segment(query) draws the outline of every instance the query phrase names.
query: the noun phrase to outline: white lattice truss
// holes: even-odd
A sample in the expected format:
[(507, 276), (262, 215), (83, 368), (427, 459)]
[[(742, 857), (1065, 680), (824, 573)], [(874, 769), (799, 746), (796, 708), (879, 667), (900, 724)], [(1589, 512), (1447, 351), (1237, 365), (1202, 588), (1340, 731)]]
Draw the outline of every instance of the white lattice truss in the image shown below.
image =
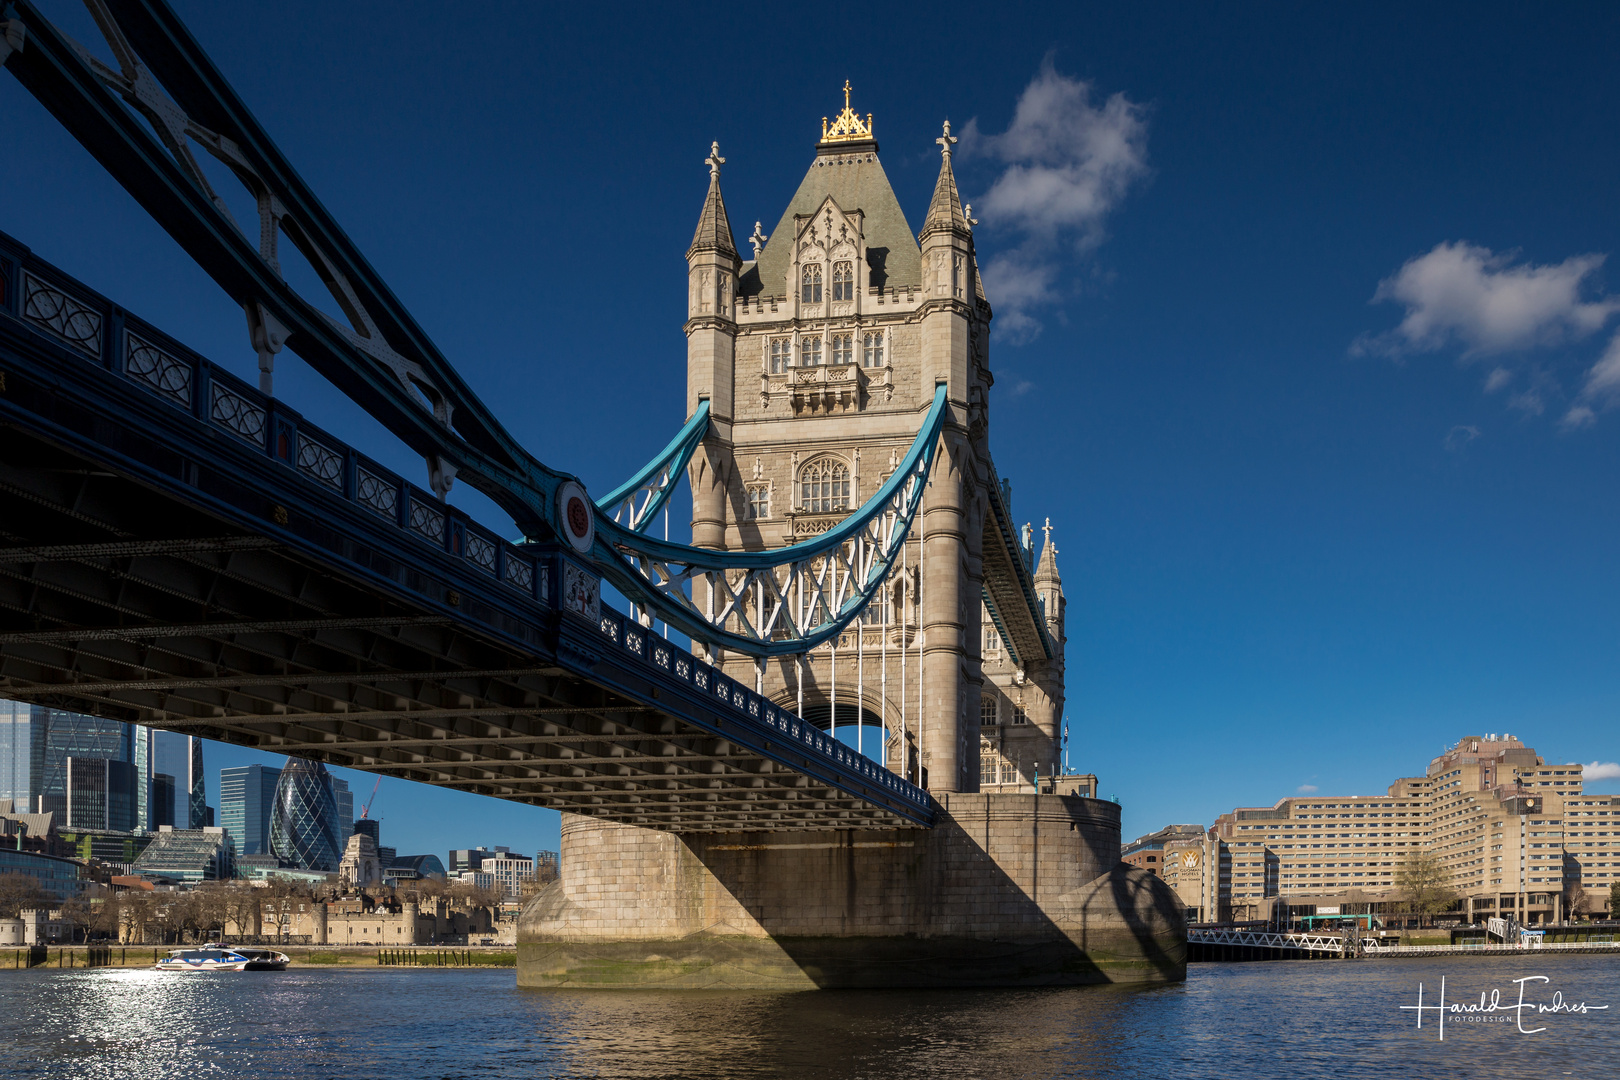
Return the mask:
[(609, 516), (615, 524), (630, 532), (644, 533), (667, 503), (679, 481), (693, 452), (707, 431), (711, 404), (704, 399), (687, 423), (664, 450), (635, 476), (596, 502), (598, 511)]
[(1248, 931), (1225, 929), (1197, 929), (1188, 931), (1188, 942), (1192, 943), (1300, 950), (1341, 955), (1347, 947), (1343, 938), (1333, 935)]

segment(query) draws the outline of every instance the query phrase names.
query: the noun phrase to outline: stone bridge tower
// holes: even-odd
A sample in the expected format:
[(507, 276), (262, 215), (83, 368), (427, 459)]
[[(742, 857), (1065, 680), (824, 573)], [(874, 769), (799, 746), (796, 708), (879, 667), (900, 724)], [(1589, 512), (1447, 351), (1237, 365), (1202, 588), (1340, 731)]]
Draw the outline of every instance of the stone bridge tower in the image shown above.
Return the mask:
[(737, 252), (719, 183), (723, 157), (711, 148), (709, 186), (688, 257), (688, 412), (710, 401), (710, 432), (691, 464), (694, 544), (736, 550), (775, 548), (820, 534), (848, 515), (885, 481), (916, 437), (937, 388), (945, 385), (949, 412), (903, 572), (838, 643), (765, 665), (743, 655), (711, 655), (732, 676), (845, 738), (859, 718), (866, 752), (928, 787), (936, 802), (932, 829), (779, 831), (765, 819), (753, 831), (676, 834), (564, 814), (560, 878), (526, 904), (518, 925), (518, 984), (529, 986), (764, 988), (1053, 985), (1108, 981), (1166, 981), (1184, 978), (1186, 935), (1179, 902), (1158, 877), (1119, 862), (1120, 807), (1097, 798), (1092, 777), (1055, 777), (1063, 702), (1063, 592), (1050, 535), (1037, 568), (1031, 527), (1013, 524), (1010, 492), (989, 455), (989, 306), (979, 285), (970, 217), (957, 192), (946, 125), (938, 180), (920, 232), (914, 236), (878, 160), (871, 120), (846, 107), (823, 131), (808, 172), (771, 236), (756, 222), (749, 261)]
[[(841, 639), (808, 654), (760, 665), (746, 656), (717, 657), (732, 675), (824, 727), (862, 725), (861, 748), (934, 792), (975, 792), (982, 781), (1012, 787), (1054, 774), (1063, 703), (1061, 603), (1037, 592), (1028, 526), (1020, 537), (1010, 519), (1010, 488), (997, 476), (989, 449), (989, 304), (980, 285), (971, 225), (953, 177), (950, 124), (943, 129), (939, 175), (920, 233), (913, 234), (878, 157), (871, 119), (853, 112), (846, 83), (844, 111), (823, 130), (808, 172), (770, 235), (755, 224), (752, 260), (736, 251), (721, 191), (718, 146), (709, 155), (710, 183), (688, 258), (688, 415), (706, 398), (711, 404), (711, 433), (691, 466), (694, 544), (731, 549), (775, 548), (813, 537), (841, 521), (884, 483), (911, 443), (941, 383), (947, 387), (949, 411), (924, 507), (896, 580)], [(1062, 595), (1049, 540), (1050, 589)]]

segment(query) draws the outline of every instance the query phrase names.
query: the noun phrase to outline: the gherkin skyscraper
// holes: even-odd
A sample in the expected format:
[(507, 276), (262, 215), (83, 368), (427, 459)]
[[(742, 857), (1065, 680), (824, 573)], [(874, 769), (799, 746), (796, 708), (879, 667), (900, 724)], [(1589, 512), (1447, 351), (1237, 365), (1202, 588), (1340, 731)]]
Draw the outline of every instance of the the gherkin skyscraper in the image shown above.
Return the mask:
[(329, 774), (321, 762), (289, 757), (277, 784), (271, 828), (271, 849), (274, 854), (299, 868), (320, 871), (336, 871), (341, 857), (342, 847), (337, 834), (338, 815)]

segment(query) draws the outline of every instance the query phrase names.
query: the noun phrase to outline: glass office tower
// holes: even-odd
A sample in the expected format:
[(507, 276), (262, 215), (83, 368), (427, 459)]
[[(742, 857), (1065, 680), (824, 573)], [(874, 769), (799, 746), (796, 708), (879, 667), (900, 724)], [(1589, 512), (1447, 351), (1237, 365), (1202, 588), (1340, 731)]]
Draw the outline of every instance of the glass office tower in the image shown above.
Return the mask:
[(0, 799), (11, 799), (16, 812), (30, 812), (34, 810), (34, 798), (31, 783), (32, 707), (26, 704), (0, 700)]
[(290, 757), (281, 772), (276, 792), (271, 831), (271, 849), (273, 854), (299, 868), (320, 871), (336, 871), (344, 847), (338, 838), (338, 812), (329, 774), (323, 763)]
[(345, 780), (333, 777), (331, 781), (337, 814), (337, 829), (338, 843), (340, 851), (345, 847), (349, 836), (353, 832), (354, 814), (354, 796)]
[(220, 776), (218, 820), (235, 841), (239, 856), (270, 854), (271, 828), (281, 770), (256, 764), (221, 770)]
[(67, 828), (125, 832), (134, 832), (137, 820), (135, 801), (137, 790), (135, 766), (131, 762), (73, 756), (66, 759), (65, 810)]
[[(79, 771), (84, 783), (92, 785), (79, 800), (81, 809), (104, 797), (96, 792), (116, 791), (119, 808), (109, 819), (105, 811), (85, 812), (94, 817), (124, 823), (94, 827), (128, 831), (151, 828), (150, 778), (152, 774), (153, 731), (123, 722), (11, 702), (0, 702), (0, 798), (11, 798), (17, 811), (57, 812), (66, 824), (71, 780), (68, 759), (99, 760), (129, 767), (112, 769), (116, 776), (109, 781), (108, 769), (101, 767), (99, 777), (88, 763)], [(120, 809), (127, 804), (133, 818)]]
[(187, 740), (187, 772), (185, 777), (188, 829), (200, 829), (211, 825), (207, 803), (203, 761), (202, 740), (191, 735)]

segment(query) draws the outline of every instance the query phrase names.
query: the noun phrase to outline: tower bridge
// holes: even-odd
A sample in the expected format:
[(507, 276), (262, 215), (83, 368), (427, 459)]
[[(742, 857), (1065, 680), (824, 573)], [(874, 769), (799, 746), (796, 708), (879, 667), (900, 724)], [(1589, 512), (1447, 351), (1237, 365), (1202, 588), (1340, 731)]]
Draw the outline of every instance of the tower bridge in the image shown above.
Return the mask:
[[(11, 0), (0, 28), (0, 60), (244, 309), (261, 382), (249, 385), (0, 235), (0, 695), (563, 810), (563, 878), (524, 909), (518, 979), (532, 985), (997, 985), (1181, 978), (1187, 944), (1179, 906), (1161, 881), (1118, 862), (1119, 807), (1096, 798), (1094, 777), (1062, 775), (1065, 601), (1049, 526), (1039, 559), (990, 455), (990, 306), (979, 280), (971, 217), (956, 188), (948, 123), (929, 209), (914, 235), (878, 159), (872, 119), (845, 108), (823, 131), (805, 178), (770, 235), (756, 222), (751, 261), (738, 254), (724, 203), (718, 145), (688, 259), (687, 424), (643, 470), (599, 499), (519, 446), (400, 305), (162, 0), (87, 0), (113, 62), (68, 40), (26, 0)], [(274, 394), (275, 356), (292, 349), (426, 460), (426, 490), (307, 421)], [(315, 266), (346, 319), (329, 319), (281, 277), (277, 249), (285, 239)], [(220, 159), (256, 198), (258, 236), (228, 213), (193, 153)], [(490, 495), (524, 539), (510, 543), (446, 501), (457, 481)], [(693, 489), (692, 543), (653, 538), (649, 529), (683, 476)], [(604, 604), (604, 582), (629, 599), (629, 615)], [(693, 642), (690, 653), (653, 629), (660, 621)]]

